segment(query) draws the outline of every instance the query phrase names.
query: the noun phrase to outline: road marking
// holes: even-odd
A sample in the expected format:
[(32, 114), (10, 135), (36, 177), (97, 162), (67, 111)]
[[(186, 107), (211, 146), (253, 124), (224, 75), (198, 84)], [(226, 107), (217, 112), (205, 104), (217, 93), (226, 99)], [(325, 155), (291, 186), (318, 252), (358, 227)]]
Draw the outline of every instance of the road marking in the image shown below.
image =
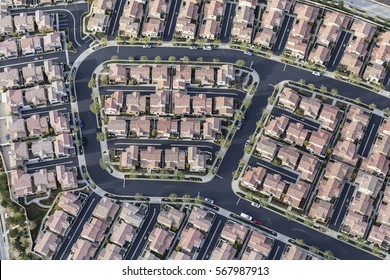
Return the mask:
[(126, 181), (127, 180), (123, 179), (123, 188), (125, 188)]
[[(81, 222), (77, 225), (77, 226), (74, 232), (73, 233), (72, 237), (68, 243), (65, 249), (60, 257), (61, 260), (67, 250), (72, 240), (73, 238), (74, 240), (75, 234), (78, 230), (81, 225)], [(94, 201), (95, 201), (95, 198), (93, 198), (91, 202), (89, 204), (87, 209), (82, 217), (80, 221), (81, 221), (83, 220), (88, 212), (88, 211), (91, 207), (92, 206)]]
[(373, 130), (375, 126), (375, 124), (374, 124), (371, 129), (366, 141), (365, 145), (363, 149), (362, 154), (363, 155), (365, 151), (369, 140)]
[(214, 238), (218, 228), (219, 228), (220, 224), (221, 224), (221, 220), (220, 219), (215, 230), (214, 231), (209, 243), (208, 244), (207, 249), (206, 247), (205, 253), (202, 258), (203, 261), (204, 259), (204, 258), (208, 251), (212, 241)]
[(231, 2), (230, 4), (229, 12), (228, 16), (225, 29), (224, 37), (226, 37), (229, 25), (229, 21), (231, 13), (232, 8), (233, 6)]
[[(175, 18), (174, 14), (173, 14), (170, 24), (168, 32), (168, 36), (171, 32), (171, 30), (174, 18)], [(175, 13), (178, 1), (176, 1), (175, 4), (173, 11), (173, 13)]]
[(112, 27), (111, 34), (112, 36), (115, 28), (115, 26), (116, 25), (118, 18), (119, 14), (119, 10), (122, 5), (122, 1), (124, 0), (120, 0), (119, 6), (117, 11), (116, 13), (115, 22), (114, 20), (114, 25)]
[(284, 72), (285, 70), (287, 66), (287, 65), (286, 63), (283, 69)]
[[(10, 67), (15, 66), (28, 64), (32, 63), (43, 62), (47, 60), (58, 60), (59, 58), (60, 57), (56, 57), (54, 58), (43, 59), (28, 61), (19, 63), (4, 65), (6, 66), (0, 66), (0, 68)], [(19, 57), (17, 58), (23, 59), (23, 57)], [(45, 55), (43, 54), (38, 54), (41, 55)], [(30, 56), (31, 58), (34, 56)], [(36, 56), (38, 55), (33, 55)]]
[[(146, 238), (145, 234), (147, 233), (147, 229), (148, 229), (152, 221), (154, 216), (155, 216), (156, 210), (157, 209), (153, 209), (153, 214), (147, 226), (141, 239), (143, 239), (144, 235)], [(141, 243), (140, 241), (137, 245), (137, 246), (134, 251), (130, 259), (134, 259), (133, 258), (139, 247)]]
[(334, 223), (334, 227), (337, 223), (344, 204), (349, 192), (351, 186), (352, 185), (348, 184), (348, 188), (345, 196), (343, 200), (342, 205), (338, 214)]
[(274, 87), (274, 85), (270, 84), (269, 85), (269, 86)]
[(294, 180), (295, 182), (297, 179), (291, 176), (281, 172), (281, 171), (275, 169), (271, 167), (269, 167), (260, 163), (261, 162), (257, 162), (257, 165), (259, 165), (265, 168), (266, 169), (268, 169), (278, 173), (284, 175), (284, 176)]
[(119, 48), (120, 46), (118, 44), (117, 49), (117, 54), (119, 54)]
[(275, 260), (275, 259), (280, 248), (280, 246), (278, 246), (275, 253), (273, 260)]
[(239, 202), (240, 202), (241, 198), (242, 197), (239, 197), (236, 203), (237, 206)]
[(223, 177), (217, 174), (215, 176), (221, 179), (223, 179)]
[(281, 46), (281, 45), (283, 41), (283, 39), (286, 33), (286, 31), (289, 25), (289, 23), (292, 17), (288, 16), (289, 18), (288, 20), (285, 28), (280, 42), (278, 48), (279, 51)]
[(335, 58), (332, 64), (333, 67), (338, 57), (340, 52), (343, 47), (346, 36), (347, 38), (347, 33), (345, 33), (345, 35), (338, 51), (336, 54)]

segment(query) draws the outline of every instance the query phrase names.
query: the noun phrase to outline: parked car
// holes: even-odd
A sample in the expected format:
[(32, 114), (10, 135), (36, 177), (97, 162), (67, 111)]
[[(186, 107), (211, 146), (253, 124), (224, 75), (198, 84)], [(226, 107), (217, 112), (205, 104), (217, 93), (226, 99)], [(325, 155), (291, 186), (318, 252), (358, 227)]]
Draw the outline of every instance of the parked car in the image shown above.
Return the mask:
[(245, 145), (246, 148), (250, 143), (250, 141), (248, 140), (246, 140)]
[(145, 44), (147, 45), (143, 45), (143, 48), (149, 48), (153, 47), (149, 44)]
[(210, 204), (214, 204), (214, 201), (212, 199), (208, 198), (204, 198), (204, 200), (205, 202)]
[(253, 219), (251, 216), (246, 214), (242, 212), (240, 215), (241, 217), (247, 220), (252, 221)]
[(245, 51), (244, 54), (250, 56), (252, 55), (252, 52), (248, 51)]
[(190, 50), (194, 50), (198, 49), (198, 46), (190, 46)]
[(79, 125), (81, 129), (84, 127), (84, 124), (82, 120), (80, 118), (79, 123)]
[(262, 225), (262, 221), (260, 220), (254, 220), (253, 223), (257, 225)]
[(258, 208), (262, 207), (261, 206), (260, 204), (253, 202), (252, 201), (251, 206)]
[(321, 73), (317, 71), (313, 71), (312, 74), (316, 76), (321, 76)]
[(204, 45), (206, 46), (203, 46), (203, 50), (212, 50), (212, 47), (208, 45)]
[(242, 125), (241, 121), (237, 126), (237, 130), (240, 130), (242, 126)]

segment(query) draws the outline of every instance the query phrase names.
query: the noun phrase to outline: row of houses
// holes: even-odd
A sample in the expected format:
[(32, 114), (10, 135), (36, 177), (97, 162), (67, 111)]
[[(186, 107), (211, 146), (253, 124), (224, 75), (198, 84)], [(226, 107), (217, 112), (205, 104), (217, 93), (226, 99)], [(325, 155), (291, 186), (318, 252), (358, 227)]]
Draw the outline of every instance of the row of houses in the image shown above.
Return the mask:
[(0, 42), (0, 58), (12, 58), (17, 57), (21, 55), (26, 55), (37, 54), (45, 52), (62, 51), (62, 46), (61, 33), (57, 32), (53, 32), (47, 34), (43, 36), (37, 35), (24, 35), (20, 39), (16, 39), (10, 38)]
[(108, 26), (109, 19), (112, 12), (114, 1), (110, 0), (94, 0), (92, 4), (91, 13), (91, 17), (90, 15), (87, 19), (87, 25), (86, 27), (88, 31), (93, 32), (105, 32)]
[(40, 32), (54, 32), (54, 21), (53, 16), (48, 13), (45, 13), (41, 10), (37, 10), (34, 15), (23, 12), (14, 16), (12, 16), (6, 13), (1, 13), (0, 18), (0, 36), (13, 35), (14, 33), (23, 34), (31, 34), (37, 31)]
[(142, 94), (139, 92), (124, 93), (120, 91), (115, 92), (106, 98), (104, 105), (104, 111), (106, 115), (119, 115), (124, 113), (132, 115), (138, 115), (146, 113), (156, 115), (166, 115), (173, 114), (178, 116), (185, 115), (201, 116), (208, 115), (214, 115), (226, 117), (232, 117), (234, 112), (234, 98), (222, 96), (214, 97), (209, 97), (205, 94), (199, 94), (191, 96), (184, 91), (179, 91), (157, 90), (156, 93), (148, 95)]
[(66, 190), (77, 188), (78, 185), (77, 180), (77, 171), (73, 168), (69, 168), (62, 165), (57, 165), (55, 171), (50, 171), (46, 169), (41, 169), (32, 174), (26, 173), (21, 170), (12, 170), (9, 175), (10, 177), (10, 184), (12, 192), (15, 197), (21, 197), (32, 194), (37, 193), (47, 192), (48, 190), (57, 189), (57, 181), (61, 188), (61, 189)]
[(188, 147), (187, 150), (181, 150), (177, 147), (173, 147), (170, 149), (163, 150), (150, 146), (145, 149), (140, 149), (139, 146), (131, 145), (123, 151), (120, 156), (119, 163), (120, 168), (128, 170), (131, 169), (142, 168), (152, 170), (163, 168), (170, 170), (183, 170), (187, 169), (191, 172), (206, 172), (206, 162), (207, 156), (200, 150), (196, 147)]

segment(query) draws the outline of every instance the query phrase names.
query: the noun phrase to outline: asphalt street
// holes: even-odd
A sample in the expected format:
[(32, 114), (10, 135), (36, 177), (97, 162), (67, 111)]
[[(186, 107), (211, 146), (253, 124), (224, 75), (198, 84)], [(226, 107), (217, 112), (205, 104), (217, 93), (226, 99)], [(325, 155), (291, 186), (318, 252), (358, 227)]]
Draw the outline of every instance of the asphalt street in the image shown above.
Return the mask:
[(303, 117), (299, 117), (299, 116), (287, 110), (282, 109), (278, 107), (274, 106), (272, 111), (271, 114), (276, 117), (283, 116), (287, 117), (290, 121), (291, 122), (297, 123), (301, 123), (304, 127), (304, 129), (311, 131), (318, 131), (320, 127), (320, 123), (311, 119)]
[(164, 28), (163, 40), (166, 41), (171, 41), (173, 37), (175, 29), (178, 14), (180, 10), (182, 0), (173, 0), (169, 1), (170, 4), (167, 19), (167, 21)]
[(353, 195), (356, 187), (348, 183), (344, 183), (342, 190), (339, 197), (335, 208), (328, 226), (331, 229), (337, 231), (339, 230), (351, 202), (351, 199)]
[(382, 117), (375, 114), (371, 114), (371, 117), (369, 122), (366, 128), (363, 136), (358, 149), (357, 154), (363, 157), (367, 157), (369, 154), (374, 141), (376, 138), (379, 127), (382, 121)]
[(283, 253), (286, 246), (286, 243), (283, 242), (279, 240), (275, 239), (275, 241), (273, 245), (272, 249), (267, 259), (270, 260), (279, 260), (281, 257)]
[(235, 13), (236, 8), (236, 4), (232, 2), (226, 2), (225, 8), (224, 10), (223, 17), (222, 26), (220, 34), (220, 39), (222, 43), (228, 43), (230, 37), (231, 31), (233, 24), (233, 20)]
[(278, 55), (282, 54), (286, 44), (293, 24), (295, 20), (294, 16), (288, 15), (286, 14), (284, 18), (278, 35), (273, 49), (274, 54)]
[[(302, 78), (308, 83), (312, 83), (318, 87), (322, 84), (326, 84), (328, 88), (336, 88), (340, 94), (353, 99), (359, 97), (365, 103), (376, 103), (379, 109), (390, 106), (390, 102), (387, 98), (373, 93), (363, 88), (348, 84), (331, 78), (314, 76), (308, 71), (296, 68), (292, 71), (282, 72), (285, 64), (255, 56), (248, 57), (239, 51), (227, 49), (205, 51), (200, 49), (189, 52), (187, 48), (166, 48), (166, 47), (147, 49), (139, 47), (121, 47), (118, 56), (123, 59), (128, 57), (145, 55), (151, 57), (158, 51), (164, 60), (173, 54), (177, 57), (188, 56), (192, 60), (196, 60), (200, 55), (206, 62), (218, 57), (219, 61), (234, 62), (238, 59), (243, 59), (248, 66), (253, 60), (252, 68), (259, 74), (261, 82), (249, 108), (246, 114), (245, 124), (237, 133), (219, 169), (218, 174), (210, 183), (204, 184), (189, 182), (161, 182), (142, 180), (127, 181), (126, 188), (118, 187), (123, 185), (122, 180), (114, 178), (106, 171), (102, 171), (99, 165), (99, 160), (101, 156), (100, 147), (95, 135), (97, 126), (95, 115), (88, 109), (91, 103), (90, 94), (87, 84), (95, 68), (118, 51), (116, 47), (106, 47), (98, 50), (88, 56), (78, 68), (76, 72), (75, 83), (80, 116), (84, 121), (83, 135), (87, 140), (88, 144), (85, 148), (86, 163), (88, 171), (93, 181), (100, 187), (106, 191), (118, 195), (133, 195), (139, 191), (146, 196), (166, 196), (173, 192), (180, 196), (187, 194), (195, 197), (199, 191), (202, 196), (213, 198), (217, 205), (235, 213), (246, 212), (247, 208), (251, 208), (250, 204), (237, 206), (236, 202), (237, 198), (231, 189), (232, 172), (236, 169), (243, 154), (244, 143), (255, 130), (256, 123), (267, 103), (267, 99), (273, 91), (273, 85), (283, 80), (298, 80)], [(375, 257), (300, 224), (263, 208), (261, 208), (256, 215), (263, 215), (271, 218), (266, 220), (265, 225), (292, 238), (304, 239), (307, 244), (315, 246), (323, 250), (331, 250), (338, 259), (353, 259), (357, 258), (370, 259)]]
[(351, 33), (347, 32), (343, 29), (339, 37), (335, 46), (332, 51), (331, 56), (327, 65), (328, 70), (331, 71), (337, 70), (336, 69), (340, 62), (344, 53), (346, 48), (347, 48), (349, 40), (351, 36)]
[(227, 219), (227, 218), (221, 215), (217, 215), (213, 222), (212, 226), (209, 231), (206, 237), (197, 257), (197, 260), (208, 260), (210, 257), (213, 250), (217, 244), (219, 238), (224, 226)]
[(78, 160), (76, 156), (71, 156), (73, 157), (67, 157), (59, 158), (51, 160), (48, 160), (36, 162), (31, 162), (27, 164), (26, 165), (28, 174), (29, 173), (33, 173), (43, 168), (50, 170), (55, 170), (57, 165), (64, 165), (67, 167), (78, 167)]

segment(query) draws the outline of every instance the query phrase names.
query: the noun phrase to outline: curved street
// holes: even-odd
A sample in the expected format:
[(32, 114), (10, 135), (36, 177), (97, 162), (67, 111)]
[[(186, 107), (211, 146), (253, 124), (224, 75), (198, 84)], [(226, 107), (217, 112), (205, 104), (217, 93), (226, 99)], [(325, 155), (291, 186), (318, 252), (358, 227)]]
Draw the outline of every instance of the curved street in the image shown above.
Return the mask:
[(125, 195), (130, 196), (140, 192), (145, 196), (167, 196), (171, 193), (176, 193), (179, 197), (187, 193), (193, 197), (199, 192), (201, 196), (213, 199), (216, 205), (235, 213), (245, 212), (257, 219), (262, 219), (265, 226), (294, 239), (303, 239), (307, 245), (318, 247), (321, 251), (330, 250), (338, 259), (377, 259), (376, 257), (294, 221), (290, 221), (285, 217), (264, 208), (257, 209), (251, 206), (249, 202), (238, 199), (231, 187), (232, 175), (244, 153), (244, 143), (255, 130), (256, 123), (267, 103), (267, 99), (273, 91), (273, 85), (285, 80), (296, 80), (303, 79), (308, 83), (312, 83), (319, 87), (324, 84), (330, 89), (334, 88), (338, 90), (339, 94), (354, 99), (358, 97), (365, 103), (376, 103), (379, 109), (390, 106), (390, 102), (387, 98), (364, 89), (347, 83), (329, 78), (313, 76), (310, 72), (257, 56), (246, 56), (240, 51), (228, 49), (217, 49), (212, 51), (196, 50), (174, 47), (159, 47), (157, 52), (164, 60), (171, 56), (181, 57), (186, 56), (193, 61), (202, 56), (205, 62), (217, 58), (222, 62), (229, 62), (233, 63), (238, 59), (242, 59), (258, 73), (260, 78), (260, 84), (249, 108), (246, 113), (246, 117), (242, 127), (236, 134), (225, 157), (220, 166), (216, 177), (208, 183), (172, 182), (165, 182), (142, 180), (127, 180), (124, 185), (122, 180), (115, 178), (106, 171), (102, 170), (98, 162), (101, 157), (100, 144), (96, 138), (97, 124), (95, 115), (88, 109), (92, 101), (90, 97), (91, 90), (87, 85), (95, 68), (115, 55), (120, 59), (126, 59), (131, 56), (147, 56), (152, 59), (156, 54), (157, 48), (145, 49), (141, 47), (121, 46), (107, 46), (93, 52), (84, 59), (76, 70), (74, 82), (80, 119), (84, 121), (82, 132), (88, 143), (84, 148), (86, 167), (91, 178), (100, 188), (109, 193), (120, 196)]

